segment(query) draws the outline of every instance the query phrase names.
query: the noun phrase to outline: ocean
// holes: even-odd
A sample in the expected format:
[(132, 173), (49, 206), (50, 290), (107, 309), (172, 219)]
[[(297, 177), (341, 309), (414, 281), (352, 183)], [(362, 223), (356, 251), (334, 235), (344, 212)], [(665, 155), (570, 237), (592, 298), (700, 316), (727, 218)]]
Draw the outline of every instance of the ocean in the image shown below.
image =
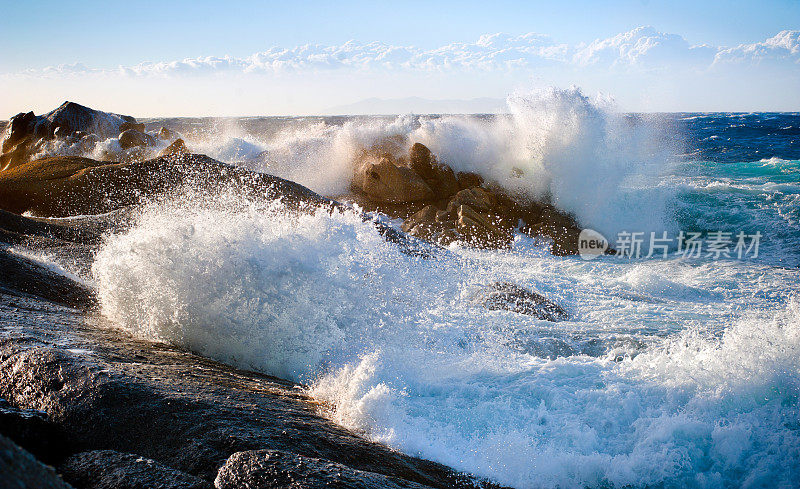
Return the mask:
[[(107, 237), (90, 264), (81, 267), (59, 257), (49, 259), (96, 290), (104, 316), (140, 337), (172, 343), (220, 361), (302, 383), (333, 421), (402, 452), (426, 458), (505, 485), (523, 487), (798, 487), (800, 476), (800, 113), (620, 114), (575, 92), (565, 91), (542, 97), (509, 99), (509, 115), (309, 117), (147, 120), (148, 127), (166, 126), (182, 133), (190, 149), (224, 161), (294, 180), (333, 198), (347, 193), (353, 152), (383, 138), (398, 136), (427, 145), (440, 160), (457, 170), (477, 172), (517, 195), (548, 199), (603, 236), (621, 253), (593, 258), (551, 256), (544, 244), (519, 234), (511, 250), (479, 250), (451, 245), (427, 259), (403, 254), (352, 211), (296, 216), (279, 203), (254, 203), (232, 190), (213, 196), (185, 193), (143, 206), (131, 228)], [(556, 324), (507, 311), (489, 311), (475, 304), (475, 296), (497, 280), (522, 285), (562, 305), (572, 317)]]

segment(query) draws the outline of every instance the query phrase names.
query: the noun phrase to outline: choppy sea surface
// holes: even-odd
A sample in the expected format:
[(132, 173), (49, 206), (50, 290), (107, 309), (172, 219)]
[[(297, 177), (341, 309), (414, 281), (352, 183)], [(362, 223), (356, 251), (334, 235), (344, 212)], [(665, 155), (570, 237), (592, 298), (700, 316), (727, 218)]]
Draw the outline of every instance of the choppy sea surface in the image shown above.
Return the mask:
[[(510, 100), (510, 115), (152, 120), (182, 132), (191, 150), (296, 180), (323, 194), (335, 196), (346, 192), (353, 153), (384, 137), (400, 135), (425, 144), (454, 169), (476, 171), (519, 194), (548, 198), (618, 246), (617, 237), (640, 231), (645, 238), (641, 256), (555, 257), (531, 239), (520, 235), (511, 251), (480, 251), (454, 246), (427, 260), (402, 254), (353, 213), (289, 216), (279, 204), (248, 203), (233, 191), (212, 197), (187, 194), (143, 209), (134, 228), (107, 238), (85, 278), (98, 292), (105, 316), (141, 336), (175, 343), (223, 361), (305, 383), (335, 421), (403, 451), (516, 487), (798, 487), (800, 477), (800, 114), (614, 114), (573, 91)], [(472, 301), (481, 288), (497, 280), (518, 283), (557, 301), (573, 315), (569, 321), (552, 323), (506, 311), (487, 311)], [(700, 232), (701, 252), (690, 256), (676, 239), (681, 233)], [(648, 258), (650, 233), (673, 240)]]

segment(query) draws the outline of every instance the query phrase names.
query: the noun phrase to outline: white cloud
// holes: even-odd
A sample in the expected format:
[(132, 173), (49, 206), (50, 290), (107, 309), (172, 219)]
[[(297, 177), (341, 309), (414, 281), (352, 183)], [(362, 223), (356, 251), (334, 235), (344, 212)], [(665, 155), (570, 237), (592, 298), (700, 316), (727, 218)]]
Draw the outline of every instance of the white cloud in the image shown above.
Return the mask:
[(715, 63), (752, 63), (759, 64), (763, 62), (772, 62), (794, 64), (795, 68), (800, 68), (800, 31), (794, 30), (785, 30), (764, 41), (750, 44), (741, 44), (733, 48), (721, 49), (716, 56)]
[(688, 65), (707, 66), (713, 61), (716, 49), (706, 45), (692, 46), (680, 35), (660, 32), (649, 26), (645, 26), (602, 40), (596, 40), (576, 52), (573, 58), (574, 62), (579, 65), (633, 66), (669, 68)]
[(379, 42), (362, 43), (350, 41), (341, 45), (310, 44), (288, 48), (275, 47), (243, 58), (229, 56), (217, 57), (210, 56), (171, 61), (144, 62), (134, 66), (122, 66), (112, 70), (91, 68), (81, 64), (60, 65), (16, 74), (34, 77), (55, 78), (60, 76), (109, 75), (176, 77), (231, 73), (289, 74), (334, 71), (385, 72), (395, 70), (407, 72), (442, 72), (465, 71), (493, 72), (515, 70), (533, 71), (541, 67), (612, 68), (628, 70), (645, 70), (705, 69), (715, 64), (746, 61), (755, 62), (767, 61), (800, 67), (800, 31), (783, 31), (765, 41), (731, 48), (692, 45), (680, 35), (660, 32), (652, 27), (644, 26), (607, 38), (576, 46), (555, 42), (549, 36), (533, 33), (516, 36), (500, 33), (483, 35), (474, 42), (450, 44), (427, 50), (412, 46), (400, 46)]

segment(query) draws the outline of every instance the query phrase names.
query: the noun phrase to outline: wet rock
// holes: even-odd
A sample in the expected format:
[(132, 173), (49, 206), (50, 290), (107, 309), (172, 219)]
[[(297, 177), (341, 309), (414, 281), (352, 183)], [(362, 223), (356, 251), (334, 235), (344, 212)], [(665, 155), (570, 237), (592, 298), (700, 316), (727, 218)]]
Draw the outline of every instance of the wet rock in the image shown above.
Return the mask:
[(424, 180), (411, 169), (398, 164), (394, 157), (387, 153), (379, 156), (365, 155), (356, 171), (352, 181), (353, 187), (375, 202), (405, 203), (431, 200), (434, 196), (433, 190), (428, 186)]
[(465, 204), (458, 206), (458, 211), (456, 225), (456, 230), (464, 237), (464, 241), (474, 246), (485, 248), (505, 248), (510, 247), (513, 237), (509, 229), (505, 229), (498, 225), (498, 218), (490, 214), (482, 213)]
[(410, 167), (416, 174), (423, 178), (428, 185), (433, 191), (437, 198), (446, 198), (458, 191), (459, 187), (455, 174), (452, 169), (445, 165), (439, 164), (434, 156), (428, 148), (420, 143), (416, 143), (410, 148), (408, 160)]
[[(0, 293), (0, 323), (4, 333), (0, 340), (0, 394), (17, 408), (44, 411), (82, 451), (109, 450), (140, 455), (160, 464), (210, 482), (233, 453), (264, 449), (277, 450), (305, 457), (324, 459), (361, 471), (372, 472), (434, 487), (473, 487), (472, 480), (436, 463), (407, 456), (366, 440), (318, 415), (318, 406), (295, 384), (259, 374), (241, 371), (170, 346), (137, 341), (120, 332), (88, 322), (83, 314), (22, 297), (13, 297), (14, 306), (10, 305), (8, 297)], [(24, 324), (34, 310), (36, 315), (35, 328)], [(3, 326), (11, 318), (17, 329)], [(26, 312), (14, 316), (21, 306)], [(123, 464), (114, 469), (123, 471)]]
[(128, 129), (119, 134), (119, 143), (121, 148), (126, 150), (130, 148), (142, 146), (150, 146), (155, 144), (155, 138), (143, 132), (141, 132), (135, 129)]
[(94, 296), (88, 288), (77, 283), (44, 267), (25, 257), (11, 253), (7, 250), (0, 248), (0, 292), (9, 293), (16, 295), (45, 298), (64, 305), (81, 308), (88, 308), (95, 304)]
[(172, 143), (158, 154), (161, 157), (165, 156), (185, 154), (189, 152), (183, 140), (181, 139), (177, 139)]
[(444, 229), (436, 220), (437, 210), (433, 205), (428, 205), (404, 221), (401, 227), (403, 231), (421, 239), (432, 241), (436, 239), (436, 233)]
[(496, 282), (478, 293), (475, 297), (475, 301), (490, 310), (505, 310), (532, 316), (549, 321), (561, 321), (569, 319), (569, 314), (559, 305), (543, 296), (518, 285), (508, 282)]
[(12, 406), (4, 399), (0, 398), (0, 435), (5, 436), (43, 462), (53, 464), (60, 460), (70, 452), (72, 448), (69, 444), (68, 439), (60, 428), (48, 418), (42, 411), (18, 409)]
[(15, 166), (27, 163), (38, 151), (44, 142), (55, 137), (61, 139), (71, 138), (80, 139), (77, 134), (93, 134), (100, 140), (117, 136), (120, 132), (120, 127), (125, 123), (136, 123), (133, 117), (99, 111), (71, 102), (66, 102), (57, 108), (41, 116), (36, 116), (31, 112), (18, 114), (11, 119), (3, 131), (0, 158), (0, 173)]
[(456, 177), (459, 188), (464, 189), (468, 189), (474, 187), (478, 187), (484, 184), (484, 179), (480, 175), (470, 172), (460, 172), (456, 174)]
[(365, 151), (353, 181), (353, 188), (362, 196), (355, 200), (368, 209), (383, 212), (394, 218), (405, 219), (401, 229), (415, 237), (442, 245), (458, 242), (471, 246), (487, 248), (509, 248), (513, 242), (514, 233), (518, 231), (549, 242), (553, 255), (577, 254), (577, 242), (580, 228), (573, 217), (556, 209), (551, 204), (510, 197), (499, 188), (485, 183), (482, 177), (473, 173), (454, 173), (452, 169), (438, 162), (429, 149), (420, 143), (413, 144), (405, 156), (400, 150), (406, 142), (389, 138), (378, 146), (388, 152), (376, 157), (374, 150)]
[(287, 487), (307, 489), (340, 488), (345, 489), (422, 489), (429, 487), (403, 479), (366, 471), (358, 470), (327, 460), (301, 456), (296, 454), (275, 450), (255, 450), (234, 453), (220, 470), (215, 481), (215, 486), (219, 489), (236, 489), (240, 488), (259, 489), (274, 489)]
[(333, 206), (335, 203), (294, 182), (228, 165), (202, 155), (183, 154), (130, 163), (108, 163), (85, 158), (63, 156), (36, 160), (0, 173), (0, 208), (19, 214), (30, 212), (40, 216), (55, 217), (104, 213), (140, 202), (142, 198), (151, 197), (180, 188), (184, 184), (192, 183), (210, 190), (227, 185), (233, 186), (246, 195), (264, 198), (283, 198), (288, 204)]
[(40, 462), (32, 455), (4, 436), (0, 434), (0, 485), (5, 489), (71, 489), (71, 486), (64, 482), (55, 472), (52, 468)]
[(63, 479), (76, 487), (83, 489), (212, 489), (213, 485), (209, 482), (186, 473), (171, 468), (150, 459), (129, 453), (123, 453), (111, 450), (96, 450), (74, 454), (57, 467)]
[(2, 142), (2, 152), (4, 153), (10, 150), (20, 142), (32, 135), (34, 125), (36, 121), (36, 117), (32, 111), (27, 113), (20, 113), (11, 118), (4, 131)]

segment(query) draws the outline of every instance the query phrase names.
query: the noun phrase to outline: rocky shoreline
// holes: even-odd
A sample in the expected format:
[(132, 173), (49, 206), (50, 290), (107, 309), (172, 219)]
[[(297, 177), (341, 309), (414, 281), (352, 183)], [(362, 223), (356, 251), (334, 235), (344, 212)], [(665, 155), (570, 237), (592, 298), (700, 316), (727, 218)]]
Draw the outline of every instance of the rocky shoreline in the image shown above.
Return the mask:
[[(136, 487), (187, 488), (228, 487), (472, 487), (474, 481), (439, 464), (403, 455), (333, 424), (319, 413), (320, 406), (306, 395), (302, 387), (270, 376), (238, 370), (165, 344), (139, 341), (105, 323), (88, 302), (70, 307), (27, 292), (4, 276), (0, 281), (0, 398), (0, 471), (9, 487), (67, 487), (56, 474), (77, 488), (131, 488)], [(3, 252), (8, 260), (28, 267), (26, 283), (57, 287), (61, 278), (29, 260)], [(56, 473), (43, 464), (55, 466)]]
[[(43, 116), (17, 114), (4, 128), (0, 161), (0, 401), (0, 471), (12, 487), (146, 488), (321, 487), (491, 487), (490, 482), (477, 480), (436, 463), (404, 455), (336, 425), (322, 415), (324, 408), (306, 395), (303, 386), (257, 373), (242, 371), (165, 344), (140, 341), (108, 324), (97, 310), (93, 290), (77, 280), (49, 270), (17, 249), (68, 257), (87, 270), (104, 234), (127, 229), (138, 205), (188, 189), (211, 193), (233, 187), (244, 199), (281, 200), (289, 212), (354, 211), (348, 202), (404, 220), (401, 231), (366, 212), (362, 218), (373, 223), (380, 234), (405, 252), (425, 258), (447, 251), (441, 247), (456, 242), (475, 247), (508, 248), (517, 232), (552, 242), (553, 254), (575, 254), (578, 228), (576, 220), (547, 203), (516, 199), (476, 174), (456, 174), (423, 145), (400, 140), (366, 149), (354, 164), (352, 192), (339, 200), (323, 197), (296, 183), (189, 153), (182, 139), (166, 130), (151, 135), (132, 117), (95, 111), (70, 102)], [(476, 302), (489, 309), (502, 309), (551, 321), (568, 319), (568, 312), (539, 294), (510, 283), (490, 284)], [(69, 154), (38, 158), (43, 148), (63, 143), (70, 148), (107, 137), (124, 147), (120, 160), (106, 161)], [(161, 156), (143, 158), (156, 148)], [(23, 217), (29, 212), (42, 218)]]

